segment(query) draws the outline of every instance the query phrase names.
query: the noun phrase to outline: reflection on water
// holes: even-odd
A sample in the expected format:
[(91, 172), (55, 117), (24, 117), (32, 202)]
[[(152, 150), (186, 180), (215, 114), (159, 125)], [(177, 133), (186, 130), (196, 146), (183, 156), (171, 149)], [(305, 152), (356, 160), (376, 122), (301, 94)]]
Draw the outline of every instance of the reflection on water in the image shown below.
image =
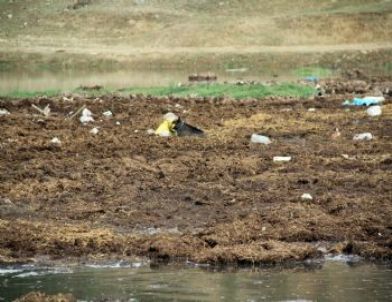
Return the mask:
[[(43, 72), (38, 74), (24, 73), (0, 73), (0, 93), (8, 93), (14, 91), (44, 91), (50, 89), (58, 89), (64, 91), (71, 90), (83, 85), (99, 85), (110, 88), (142, 87), (163, 86), (174, 85), (180, 83), (188, 82), (188, 75), (192, 74), (192, 71), (178, 70), (135, 70), (133, 71), (103, 72), (98, 71), (89, 73), (75, 71), (71, 71), (60, 73)], [(216, 73), (220, 82), (225, 81), (248, 80), (264, 81), (274, 79), (273, 75), (249, 73), (246, 69), (239, 69), (237, 70), (229, 70)], [(295, 77), (291, 75), (286, 75), (276, 78), (280, 81), (295, 80)]]
[(119, 299), (123, 301), (392, 301), (392, 267), (386, 265), (362, 264), (348, 265), (342, 262), (333, 262), (327, 261), (325, 265), (311, 268), (298, 267), (289, 269), (274, 268), (266, 269), (230, 271), (214, 271), (197, 268), (182, 268), (167, 266), (153, 269), (147, 266), (109, 267), (81, 267), (70, 270), (65, 268), (35, 271), (36, 274), (26, 274), (26, 271), (9, 271), (0, 275), (0, 299), (7, 301), (31, 291), (37, 290), (52, 294), (61, 292), (66, 293), (71, 292), (79, 300), (89, 301), (107, 298), (111, 300)]

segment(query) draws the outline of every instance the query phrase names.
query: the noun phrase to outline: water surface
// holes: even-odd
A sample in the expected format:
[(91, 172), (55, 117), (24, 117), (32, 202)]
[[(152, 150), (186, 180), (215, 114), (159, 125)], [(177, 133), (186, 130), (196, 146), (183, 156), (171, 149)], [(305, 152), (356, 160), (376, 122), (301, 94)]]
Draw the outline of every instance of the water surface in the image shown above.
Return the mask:
[(392, 267), (388, 265), (365, 264), (361, 263), (349, 264), (339, 261), (328, 261), (323, 265), (304, 265), (291, 268), (273, 268), (229, 270), (220, 271), (206, 268), (190, 267), (166, 266), (155, 268), (145, 265), (84, 266), (68, 268), (64, 267), (35, 269), (31, 267), (7, 268), (0, 269), (0, 296), (3, 301), (9, 301), (21, 295), (34, 290), (38, 290), (51, 294), (60, 293), (72, 293), (80, 301), (104, 300), (139, 301), (365, 301), (392, 301)]
[[(188, 82), (188, 76), (195, 72), (190, 70), (135, 70), (108, 72), (68, 70), (61, 72), (46, 72), (32, 73), (28, 72), (8, 73), (0, 73), (0, 93), (9, 93), (15, 91), (44, 91), (50, 89), (57, 89), (63, 91), (70, 91), (80, 86), (99, 85), (112, 89), (116, 89), (134, 87), (156, 87), (174, 85)], [(292, 81), (299, 78), (290, 74), (281, 75), (276, 77), (270, 74), (265, 74), (250, 72), (246, 69), (233, 69), (214, 73), (218, 76), (218, 82), (228, 81), (232, 82), (240, 80), (249, 81), (266, 81), (270, 80), (287, 81)]]

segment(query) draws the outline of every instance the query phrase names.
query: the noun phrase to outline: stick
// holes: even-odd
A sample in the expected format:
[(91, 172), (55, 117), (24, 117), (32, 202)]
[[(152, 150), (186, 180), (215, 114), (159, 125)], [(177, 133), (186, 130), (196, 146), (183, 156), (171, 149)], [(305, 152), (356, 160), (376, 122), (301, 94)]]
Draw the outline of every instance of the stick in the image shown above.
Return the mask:
[(71, 117), (68, 118), (71, 120), (77, 116), (82, 110), (86, 108), (86, 105), (84, 105), (78, 109), (74, 114), (73, 113)]
[(48, 117), (50, 113), (50, 109), (48, 104), (44, 109), (42, 109), (37, 106), (33, 104), (32, 103), (32, 107), (38, 111), (45, 116)]

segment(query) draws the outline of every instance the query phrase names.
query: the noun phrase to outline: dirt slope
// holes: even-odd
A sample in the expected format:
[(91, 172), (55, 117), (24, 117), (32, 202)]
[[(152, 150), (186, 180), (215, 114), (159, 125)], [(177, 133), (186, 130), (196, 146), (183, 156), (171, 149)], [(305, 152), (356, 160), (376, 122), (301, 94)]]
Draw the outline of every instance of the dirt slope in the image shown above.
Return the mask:
[[(314, 257), (325, 251), (356, 253), (368, 257), (391, 259), (391, 175), (391, 98), (387, 98), (382, 117), (369, 118), (362, 108), (342, 109), (341, 102), (353, 92), (368, 93), (390, 89), (392, 82), (372, 83), (354, 81), (326, 85), (327, 91), (341, 93), (324, 98), (304, 100), (275, 98), (245, 101), (131, 97), (125, 98), (106, 96), (96, 99), (72, 98), (10, 100), (0, 101), (0, 108), (7, 108), (12, 114), (0, 117), (0, 142), (0, 254), (3, 261), (46, 254), (61, 258), (70, 256), (119, 257), (139, 255), (162, 259), (184, 258), (205, 262), (277, 262)], [(146, 129), (157, 126), (162, 114), (169, 110), (179, 113), (189, 122), (206, 130), (207, 138), (161, 138), (147, 135)], [(68, 113), (79, 108), (84, 103), (95, 115), (96, 123), (86, 126), (65, 119)], [(270, 136), (274, 142), (268, 146), (250, 144), (250, 136), (254, 131)], [(47, 119), (37, 115), (30, 104), (50, 105), (54, 114)], [(369, 131), (376, 137), (370, 141), (353, 142), (353, 135)], [(273, 163), (273, 156), (292, 156), (291, 163)], [(111, 109), (115, 118), (106, 120), (101, 113)], [(310, 193), (314, 199), (307, 201), (301, 200), (302, 193)], [(49, 143), (54, 136), (60, 138), (61, 146)], [(93, 136), (89, 131), (94, 127), (99, 127), (99, 133)], [(340, 128), (341, 135), (334, 139), (335, 128)], [(316, 112), (308, 111), (312, 106)]]

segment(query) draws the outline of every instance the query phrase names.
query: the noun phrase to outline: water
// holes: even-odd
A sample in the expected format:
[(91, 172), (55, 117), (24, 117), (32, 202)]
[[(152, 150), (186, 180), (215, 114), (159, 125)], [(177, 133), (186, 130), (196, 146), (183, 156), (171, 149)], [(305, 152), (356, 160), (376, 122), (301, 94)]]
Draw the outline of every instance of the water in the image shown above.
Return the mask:
[[(155, 87), (173, 85), (180, 83), (187, 83), (188, 77), (194, 71), (178, 70), (136, 70), (109, 72), (68, 70), (60, 73), (52, 72), (46, 72), (32, 73), (28, 72), (8, 73), (0, 72), (0, 93), (7, 93), (15, 91), (44, 91), (50, 89), (58, 89), (62, 91), (70, 91), (82, 85), (88, 86), (91, 85), (100, 85), (108, 88), (117, 89), (131, 87)], [(230, 70), (217, 72), (219, 82), (227, 81), (248, 80), (265, 81), (275, 79), (281, 81), (293, 81), (299, 78), (289, 74), (282, 75), (276, 78), (268, 74), (257, 74), (240, 69), (238, 70)]]
[(155, 268), (145, 265), (88, 266), (67, 268), (62, 267), (41, 269), (35, 269), (31, 267), (23, 267), (12, 270), (3, 268), (0, 272), (0, 296), (3, 301), (9, 301), (21, 295), (34, 290), (42, 291), (50, 294), (61, 293), (71, 293), (80, 301), (104, 300), (139, 301), (365, 301), (392, 301), (392, 266), (359, 263), (351, 264), (346, 263), (344, 259), (338, 258), (333, 261), (329, 260), (324, 265), (318, 264), (288, 268), (275, 268), (228, 270), (220, 271), (194, 266), (190, 267), (166, 266)]

